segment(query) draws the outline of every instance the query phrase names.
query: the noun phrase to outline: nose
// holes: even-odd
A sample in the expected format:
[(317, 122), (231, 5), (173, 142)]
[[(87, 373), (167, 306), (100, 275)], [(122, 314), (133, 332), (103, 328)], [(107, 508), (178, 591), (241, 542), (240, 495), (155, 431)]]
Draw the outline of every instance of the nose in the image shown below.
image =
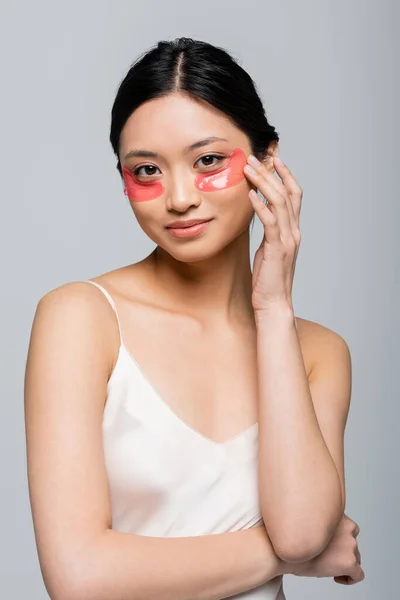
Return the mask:
[(194, 173), (182, 172), (173, 174), (169, 183), (166, 198), (166, 205), (168, 210), (180, 212), (186, 212), (190, 206), (198, 206), (201, 202), (201, 192), (194, 187)]

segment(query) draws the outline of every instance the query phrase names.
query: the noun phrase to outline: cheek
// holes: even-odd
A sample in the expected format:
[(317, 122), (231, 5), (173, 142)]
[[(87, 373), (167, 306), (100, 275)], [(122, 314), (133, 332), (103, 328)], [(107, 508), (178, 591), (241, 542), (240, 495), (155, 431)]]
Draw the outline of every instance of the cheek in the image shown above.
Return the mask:
[(226, 165), (218, 171), (211, 174), (201, 174), (196, 176), (194, 184), (197, 189), (208, 192), (222, 190), (239, 184), (245, 179), (245, 175), (243, 171), (244, 166), (247, 164), (247, 158), (244, 152), (239, 148), (235, 148), (229, 157)]
[(128, 168), (124, 166), (123, 169), (123, 175), (125, 186), (125, 192), (131, 202), (141, 202), (155, 199), (161, 196), (164, 191), (164, 186), (160, 181), (156, 181), (147, 183), (142, 183), (137, 180)]

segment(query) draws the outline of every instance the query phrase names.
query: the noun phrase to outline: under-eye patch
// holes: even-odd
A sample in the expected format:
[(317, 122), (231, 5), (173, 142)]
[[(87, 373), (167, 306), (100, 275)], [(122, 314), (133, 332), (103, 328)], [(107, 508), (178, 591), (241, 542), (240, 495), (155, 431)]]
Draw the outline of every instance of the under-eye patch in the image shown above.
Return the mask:
[(125, 187), (124, 191), (130, 201), (139, 202), (151, 200), (155, 199), (162, 195), (164, 191), (164, 186), (160, 181), (144, 182), (140, 182), (130, 170), (124, 165), (123, 172)]
[(211, 173), (205, 173), (197, 175), (194, 182), (196, 188), (202, 191), (216, 191), (231, 187), (241, 182), (245, 177), (243, 170), (244, 167), (247, 163), (247, 158), (244, 152), (240, 148), (236, 148), (231, 153), (226, 164), (221, 168)]

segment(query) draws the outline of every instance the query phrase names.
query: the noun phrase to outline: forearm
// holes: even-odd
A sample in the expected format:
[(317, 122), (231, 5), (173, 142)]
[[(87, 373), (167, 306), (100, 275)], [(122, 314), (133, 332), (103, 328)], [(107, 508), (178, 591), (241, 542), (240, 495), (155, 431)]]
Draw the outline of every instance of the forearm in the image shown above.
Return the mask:
[(265, 527), (256, 527), (243, 531), (190, 537), (172, 538), (149, 537), (108, 530), (92, 545), (87, 557), (81, 561), (80, 576), (75, 578), (75, 592), (69, 593), (68, 598), (93, 600), (186, 600), (191, 597), (200, 600), (219, 600), (256, 587), (285, 572), (286, 565), (275, 555)]
[(336, 528), (341, 509), (342, 499), (339, 475), (321, 432), (314, 409), (293, 312), (289, 307), (277, 305), (274, 309), (256, 315), (257, 331), (257, 350), (259, 394), (259, 483), (261, 509), (264, 522), (275, 548), (279, 545), (296, 554), (305, 544), (312, 549), (314, 542), (323, 542)]

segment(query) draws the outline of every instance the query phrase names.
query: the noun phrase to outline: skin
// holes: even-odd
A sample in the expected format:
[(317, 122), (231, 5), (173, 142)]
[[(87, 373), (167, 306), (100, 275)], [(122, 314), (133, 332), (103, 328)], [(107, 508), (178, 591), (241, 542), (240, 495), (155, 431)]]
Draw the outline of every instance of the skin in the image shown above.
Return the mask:
[[(191, 427), (214, 443), (222, 443), (257, 422), (257, 388), (256, 325), (252, 300), (252, 278), (249, 227), (254, 211), (248, 192), (256, 187), (247, 176), (231, 186), (210, 192), (200, 189), (194, 182), (225, 162), (198, 160), (214, 153), (227, 156), (238, 147), (248, 156), (252, 151), (247, 136), (219, 111), (176, 93), (143, 104), (131, 115), (122, 131), (120, 145), (120, 164), (131, 171), (139, 166), (154, 165), (140, 173), (162, 183), (162, 194), (143, 202), (126, 197), (143, 232), (156, 244), (156, 249), (142, 260), (92, 278), (108, 290), (116, 303), (125, 345), (165, 402)], [(101, 423), (106, 397), (106, 384), (116, 364), (119, 348), (119, 335), (114, 313), (99, 289), (82, 282), (72, 282), (50, 292), (39, 303), (33, 326), (25, 382), (25, 404), (31, 501), (40, 542), (39, 555), (47, 586), (56, 594), (60, 584), (82, 597), (89, 589), (94, 597), (109, 597), (110, 589), (121, 598), (131, 598), (139, 577), (149, 596), (162, 599), (179, 577), (173, 570), (186, 558), (200, 567), (179, 584), (182, 597), (199, 595), (204, 586), (210, 592), (200, 597), (222, 597), (286, 573), (314, 577), (335, 576), (337, 583), (352, 583), (363, 579), (356, 539), (360, 528), (346, 517), (321, 555), (303, 563), (285, 563), (274, 555), (264, 527), (236, 534), (244, 539), (238, 543), (237, 564), (227, 563), (231, 538), (216, 536), (194, 540), (137, 539), (111, 530), (111, 511), (102, 456)], [(302, 353), (308, 380), (312, 379), (333, 333), (319, 324), (296, 317)], [(204, 234), (186, 241), (172, 237), (164, 227), (173, 220), (210, 217), (214, 219)], [(211, 570), (206, 557), (220, 556), (219, 571), (238, 575), (224, 590), (202, 574)], [(172, 581), (158, 585), (152, 576), (154, 556), (167, 565)], [(214, 141), (185, 154), (183, 148), (209, 136), (218, 136), (228, 141)], [(265, 164), (268, 173), (274, 173), (273, 156), (278, 155), (278, 144), (271, 144)], [(159, 153), (159, 157), (125, 157), (132, 149), (146, 149)], [(215, 555), (212, 544), (222, 544)], [(51, 523), (58, 523), (56, 535)], [(140, 573), (134, 570), (140, 559)], [(251, 557), (244, 567), (244, 556)]]

